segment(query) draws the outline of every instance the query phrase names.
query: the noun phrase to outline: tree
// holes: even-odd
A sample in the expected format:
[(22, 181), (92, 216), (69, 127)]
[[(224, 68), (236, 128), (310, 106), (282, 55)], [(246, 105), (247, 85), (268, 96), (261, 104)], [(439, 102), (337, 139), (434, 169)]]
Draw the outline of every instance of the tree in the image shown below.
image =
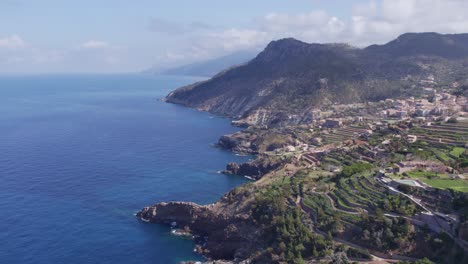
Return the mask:
[(376, 210), (376, 219), (380, 221), (382, 221), (384, 217), (382, 209), (378, 208)]

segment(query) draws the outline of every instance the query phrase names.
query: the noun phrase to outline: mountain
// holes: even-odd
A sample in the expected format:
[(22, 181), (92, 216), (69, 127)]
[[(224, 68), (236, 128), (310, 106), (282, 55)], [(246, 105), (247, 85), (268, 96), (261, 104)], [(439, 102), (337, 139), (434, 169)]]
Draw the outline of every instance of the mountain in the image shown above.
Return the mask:
[(384, 53), (394, 56), (404, 56), (427, 55), (431, 55), (438, 56), (449, 59), (455, 59), (468, 56), (468, 34), (451, 34), (443, 35), (436, 33), (422, 33), (416, 34), (412, 33), (408, 33), (402, 35), (396, 39), (384, 45), (375, 45), (369, 46), (366, 50), (371, 52)]
[(306, 116), (311, 108), (324, 107), (332, 103), (347, 103), (373, 101), (405, 95), (412, 95), (421, 92), (420, 81), (432, 75), (440, 85), (451, 85), (454, 81), (464, 82), (468, 73), (468, 34), (444, 35), (433, 33), (407, 33), (384, 45), (374, 45), (361, 49), (344, 44), (309, 44), (290, 38), (271, 42), (262, 52), (249, 62), (220, 73), (209, 80), (193, 84), (176, 90), (167, 96), (167, 101), (206, 111), (239, 119), (253, 119), (256, 123), (267, 124), (278, 122), (278, 118), (286, 119), (293, 115)]
[(211, 77), (221, 71), (233, 66), (248, 62), (248, 61), (256, 56), (256, 52), (252, 51), (244, 50), (246, 51), (241, 51), (217, 58), (205, 61), (190, 64), (168, 69), (158, 71), (154, 69), (147, 70), (146, 72), (153, 73), (168, 75), (196, 76), (202, 76)]

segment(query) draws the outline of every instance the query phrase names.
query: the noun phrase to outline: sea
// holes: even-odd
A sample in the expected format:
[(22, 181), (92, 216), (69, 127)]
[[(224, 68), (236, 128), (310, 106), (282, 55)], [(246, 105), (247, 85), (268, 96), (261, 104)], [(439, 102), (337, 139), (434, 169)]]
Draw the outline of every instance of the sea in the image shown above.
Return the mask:
[(246, 182), (244, 177), (219, 174), (229, 161), (242, 162), (249, 159), (215, 147), (214, 144), (221, 135), (235, 132), (228, 119), (161, 101), (172, 89), (201, 80), (201, 78), (173, 76), (154, 76), (138, 74), (78, 75), (0, 75), (0, 263), (19, 264), (149, 263), (177, 263), (188, 260), (199, 261), (204, 259), (193, 252), (194, 244), (192, 240), (171, 235), (169, 227), (140, 221), (134, 214), (143, 207), (165, 201), (190, 201), (202, 204), (213, 203), (229, 190)]

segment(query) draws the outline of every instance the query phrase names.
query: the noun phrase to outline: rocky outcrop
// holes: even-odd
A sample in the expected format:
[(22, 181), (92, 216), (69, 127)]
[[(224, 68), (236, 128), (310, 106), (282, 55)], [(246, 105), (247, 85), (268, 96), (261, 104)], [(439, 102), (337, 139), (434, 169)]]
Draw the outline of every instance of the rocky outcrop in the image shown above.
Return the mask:
[[(248, 113), (248, 114), (241, 119), (232, 121), (233, 126), (241, 127), (245, 128), (251, 126), (261, 126), (265, 127), (272, 126), (276, 127), (287, 126), (291, 126), (298, 125), (311, 122), (317, 117), (316, 112), (314, 108), (309, 108), (302, 110), (298, 111), (294, 114), (289, 114), (283, 111), (270, 110), (261, 108)], [(330, 102), (326, 102), (326, 98), (323, 99), (324, 104), (330, 104)]]
[(237, 163), (229, 163), (226, 167), (225, 174), (231, 174), (236, 175), (247, 176), (255, 180), (259, 179), (266, 174), (279, 168), (287, 162), (283, 160), (266, 157), (259, 156), (255, 160), (248, 162), (239, 164)]
[(257, 248), (258, 235), (256, 229), (249, 218), (247, 214), (237, 211), (239, 208), (230, 208), (221, 202), (207, 206), (203, 206), (192, 203), (184, 202), (170, 202), (168, 203), (160, 203), (153, 206), (146, 207), (136, 214), (144, 221), (148, 222), (164, 224), (176, 224), (178, 228), (182, 228), (191, 232), (196, 237), (196, 241), (200, 246), (200, 252), (206, 256), (213, 259), (227, 259), (231, 260), (240, 259), (245, 259), (251, 255), (253, 250)]
[(301, 142), (297, 140), (297, 136), (291, 131), (284, 130), (279, 127), (268, 129), (262, 126), (252, 126), (244, 130), (233, 134), (225, 135), (220, 138), (217, 144), (220, 147), (227, 149), (236, 153), (253, 154), (263, 153), (266, 151), (273, 151), (290, 145), (297, 146)]
[(254, 134), (250, 134), (242, 132), (238, 132), (230, 135), (225, 135), (220, 138), (218, 142), (218, 146), (227, 149), (236, 153), (252, 154), (256, 154), (258, 150), (257, 145), (256, 147), (255, 141), (258, 137)]
[(146, 207), (136, 215), (143, 220), (151, 222), (158, 223), (169, 224), (173, 222), (177, 222), (181, 226), (193, 226), (193, 220), (195, 219), (194, 215), (208, 217), (210, 211), (208, 206), (201, 206), (194, 203), (184, 202), (172, 202), (168, 203), (161, 203), (154, 206)]

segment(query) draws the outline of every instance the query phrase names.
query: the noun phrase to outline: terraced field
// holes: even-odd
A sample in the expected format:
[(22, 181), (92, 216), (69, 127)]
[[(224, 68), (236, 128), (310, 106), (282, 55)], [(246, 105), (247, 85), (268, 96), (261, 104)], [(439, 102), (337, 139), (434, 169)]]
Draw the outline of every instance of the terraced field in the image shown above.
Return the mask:
[(448, 123), (436, 124), (429, 126), (424, 126), (413, 129), (412, 133), (418, 136), (418, 139), (425, 141), (432, 144), (449, 145), (454, 146), (464, 146), (468, 141), (468, 122), (462, 122), (458, 123)]
[(362, 127), (345, 127), (334, 130), (333, 132), (332, 132), (328, 134), (323, 134), (321, 135), (323, 139), (325, 144), (338, 143), (340, 143), (346, 140), (347, 140), (359, 137), (358, 136), (366, 131), (366, 129)]
[(396, 197), (388, 192), (386, 188), (378, 182), (371, 176), (355, 175), (349, 178), (340, 178), (336, 184), (335, 188), (328, 192), (318, 192), (309, 190), (302, 194), (302, 208), (316, 219), (317, 227), (321, 230), (328, 230), (333, 229), (337, 219), (346, 226), (352, 229), (358, 227), (362, 222), (362, 218), (364, 214), (376, 215), (379, 207), (382, 212), (387, 212), (399, 215), (406, 215), (405, 213), (399, 212), (398, 208), (390, 209), (389, 211), (383, 210), (385, 204), (387, 204), (393, 199), (397, 198), (404, 201), (405, 205), (413, 203), (403, 196)]
[(337, 188), (330, 193), (330, 196), (336, 200), (339, 206), (345, 205), (343, 210), (347, 209), (355, 212), (374, 211), (380, 202), (382, 202), (385, 195), (385, 191), (373, 178), (361, 176), (354, 176), (348, 179), (341, 178), (337, 184)]
[[(315, 196), (319, 195), (323, 198), (326, 197), (325, 201), (334, 209), (344, 213), (354, 214), (358, 213), (375, 211), (378, 206), (388, 195), (385, 188), (375, 181), (372, 177), (358, 176), (354, 176), (347, 179), (344, 178), (340, 179), (335, 188), (330, 193), (317, 193), (307, 194), (310, 196), (304, 196), (304, 200), (307, 204), (308, 199), (305, 197)], [(316, 207), (316, 204), (309, 201), (311, 207)]]

